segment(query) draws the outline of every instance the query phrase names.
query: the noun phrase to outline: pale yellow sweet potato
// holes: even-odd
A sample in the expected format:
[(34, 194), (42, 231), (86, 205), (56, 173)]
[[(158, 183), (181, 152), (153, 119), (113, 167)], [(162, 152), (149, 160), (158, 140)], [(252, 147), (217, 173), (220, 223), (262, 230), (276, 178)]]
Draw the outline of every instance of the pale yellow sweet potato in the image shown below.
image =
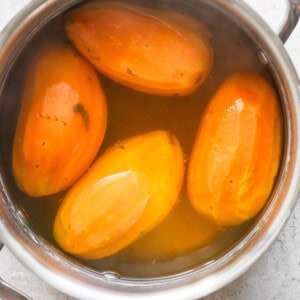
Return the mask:
[(67, 252), (85, 258), (98, 258), (110, 255), (120, 250), (151, 229), (163, 220), (176, 202), (182, 185), (184, 169), (184, 160), (180, 145), (174, 136), (164, 131), (155, 131), (130, 138), (109, 149), (98, 159), (87, 173), (70, 189), (57, 213), (54, 228), (54, 236), (59, 245)]

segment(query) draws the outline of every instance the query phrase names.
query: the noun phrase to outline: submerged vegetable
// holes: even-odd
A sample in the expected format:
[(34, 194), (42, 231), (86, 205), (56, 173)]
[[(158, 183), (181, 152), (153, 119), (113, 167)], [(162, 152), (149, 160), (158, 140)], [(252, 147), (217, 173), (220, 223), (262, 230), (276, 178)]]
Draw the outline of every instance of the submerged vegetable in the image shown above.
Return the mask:
[(188, 190), (191, 202), (198, 212), (213, 219), (218, 225), (227, 226), (237, 225), (255, 216), (264, 205), (270, 195), (279, 166), (281, 156), (282, 126), (280, 107), (274, 90), (264, 78), (254, 73), (239, 73), (230, 77), (221, 85), (211, 100), (201, 122), (191, 156), (188, 174)]
[(109, 149), (98, 159), (87, 173), (70, 189), (57, 213), (54, 226), (54, 236), (59, 245), (67, 252), (85, 258), (98, 258), (110, 255), (125, 247), (141, 235), (150, 230), (165, 218), (177, 200), (182, 184), (184, 169), (184, 160), (180, 145), (174, 136), (164, 131), (155, 131), (130, 138)]
[(163, 95), (186, 95), (192, 93), (206, 78), (212, 65), (212, 51), (208, 39), (208, 31), (203, 24), (189, 16), (169, 11), (161, 11), (132, 4), (112, 1), (100, 2), (95, 1), (79, 7), (68, 13), (65, 19), (65, 29), (70, 39), (78, 50), (101, 72), (118, 82), (137, 90), (149, 93)]
[(49, 195), (60, 191), (71, 185), (85, 172), (97, 153), (104, 137), (107, 116), (105, 96), (94, 69), (66, 43), (47, 42), (39, 50), (28, 66), (21, 102), (21, 107), (13, 145), (13, 171), (16, 182), (21, 190), (33, 197)]
[(216, 225), (208, 220), (200, 216), (191, 206), (187, 199), (183, 199), (177, 204), (161, 224), (157, 225), (154, 229), (133, 243), (123, 250), (122, 254), (126, 255), (127, 259), (141, 261), (156, 261), (156, 262), (174, 259), (174, 258), (186, 255), (195, 250), (205, 246), (211, 242), (218, 235), (218, 229)]

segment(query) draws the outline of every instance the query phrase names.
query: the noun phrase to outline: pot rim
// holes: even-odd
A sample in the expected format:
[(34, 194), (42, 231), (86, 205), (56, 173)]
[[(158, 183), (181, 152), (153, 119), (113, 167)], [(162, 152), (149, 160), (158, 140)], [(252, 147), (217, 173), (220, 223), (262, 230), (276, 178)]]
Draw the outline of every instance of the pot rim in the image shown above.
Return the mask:
[[(13, 221), (12, 212), (17, 213), (14, 208), (8, 207), (8, 194), (4, 187), (3, 180), (1, 176), (0, 201), (0, 236), (2, 241), (20, 261), (41, 278), (54, 287), (70, 295), (84, 299), (97, 299), (101, 298), (110, 299), (165, 299), (170, 296), (176, 299), (188, 299), (205, 296), (228, 284), (242, 274), (258, 259), (274, 240), (290, 215), (295, 204), (299, 191), (300, 171), (300, 147), (299, 143), (300, 115), (300, 86), (296, 72), (280, 40), (268, 26), (250, 7), (238, 0), (227, 1), (221, 0), (210, 1), (202, 0), (202, 2), (216, 9), (222, 9), (230, 18), (235, 20), (252, 38), (258, 40), (261, 47), (260, 52), (273, 74), (282, 98), (282, 104), (284, 108), (285, 137), (286, 146), (280, 178), (280, 183), (273, 194), (273, 199), (260, 220), (251, 231), (246, 238), (220, 259), (199, 269), (172, 276), (150, 281), (144, 280), (124, 280), (125, 285), (120, 287), (120, 280), (112, 274), (101, 274), (65, 261), (63, 255), (53, 253), (50, 246), (43, 244), (39, 238), (32, 233), (25, 223), (20, 222), (17, 227)], [(40, 0), (33, 1), (20, 12), (9, 24), (0, 35), (0, 61), (5, 61), (0, 69), (5, 81), (5, 71), (22, 49), (21, 44), (24, 39), (28, 41), (41, 27), (53, 17), (81, 0)], [(18, 48), (18, 52), (10, 55), (8, 50), (13, 48)]]

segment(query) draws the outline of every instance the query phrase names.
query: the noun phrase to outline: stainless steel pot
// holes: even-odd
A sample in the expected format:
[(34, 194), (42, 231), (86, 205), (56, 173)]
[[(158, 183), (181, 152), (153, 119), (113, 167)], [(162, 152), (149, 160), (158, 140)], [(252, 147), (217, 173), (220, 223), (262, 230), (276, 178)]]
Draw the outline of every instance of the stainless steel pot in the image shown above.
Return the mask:
[[(69, 260), (41, 238), (28, 226), (25, 216), (13, 202), (13, 192), (8, 189), (6, 183), (5, 163), (1, 160), (0, 211), (0, 239), (20, 261), (49, 284), (67, 294), (83, 299), (192, 299), (204, 296), (224, 286), (245, 272), (271, 244), (290, 215), (298, 195), (300, 186), (300, 83), (293, 66), (282, 44), (288, 37), (298, 20), (300, 12), (300, 0), (289, 0), (289, 13), (279, 37), (270, 29), (258, 15), (245, 4), (238, 0), (191, 0), (186, 2), (197, 6), (200, 2), (224, 14), (244, 30), (256, 42), (258, 54), (272, 75), (280, 96), (283, 111), (285, 136), (284, 151), (281, 170), (278, 181), (268, 205), (261, 214), (255, 225), (247, 235), (224, 255), (206, 264), (182, 273), (159, 278), (139, 279), (121, 278), (110, 272), (95, 272), (84, 266)], [(13, 19), (0, 35), (0, 112), (3, 103), (8, 100), (1, 96), (4, 87), (11, 67), (22, 50), (28, 43), (38, 30), (48, 23), (51, 19), (82, 0), (34, 0)]]

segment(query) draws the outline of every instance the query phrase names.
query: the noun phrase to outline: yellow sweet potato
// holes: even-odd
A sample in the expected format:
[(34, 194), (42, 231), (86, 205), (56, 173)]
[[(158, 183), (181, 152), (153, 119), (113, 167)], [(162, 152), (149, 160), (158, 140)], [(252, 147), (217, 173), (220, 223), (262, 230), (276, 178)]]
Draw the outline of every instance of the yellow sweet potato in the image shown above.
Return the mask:
[(271, 192), (281, 159), (282, 125), (281, 112), (276, 94), (270, 84), (262, 77), (255, 73), (246, 72), (231, 76), (221, 85), (211, 100), (201, 122), (191, 156), (188, 173), (188, 190), (191, 202), (198, 212), (213, 219), (218, 225), (227, 226), (237, 225), (254, 217), (265, 204)]
[(18, 121), (13, 144), (13, 171), (16, 182), (20, 189), (31, 196), (43, 196), (59, 192), (72, 184), (85, 172), (97, 153), (104, 137), (107, 115), (105, 97), (98, 79), (97, 75), (91, 66), (67, 43), (48, 42), (38, 49), (27, 70)]
[(147, 234), (143, 236), (123, 250), (122, 252), (128, 259), (136, 261), (164, 261), (173, 259), (185, 255), (210, 243), (218, 234), (218, 228), (214, 223), (200, 216), (191, 206), (191, 205), (187, 199), (183, 199), (178, 203), (164, 220)]
[(143, 234), (151, 229), (165, 218), (175, 203), (181, 188), (184, 170), (184, 159), (180, 145), (174, 136), (164, 131), (155, 131), (130, 138), (110, 148), (96, 161), (88, 172), (70, 189), (57, 213), (54, 226), (54, 236), (59, 245), (67, 252), (83, 258), (99, 258), (113, 254), (126, 246)]
[(104, 2), (94, 1), (76, 8), (67, 14), (65, 20), (65, 29), (70, 39), (77, 49), (100, 71), (116, 81), (139, 91), (162, 95), (186, 95), (192, 93), (205, 79), (211, 68), (213, 59), (212, 51), (209, 42), (208, 31), (202, 23), (186, 15), (168, 11), (162, 11), (122, 2), (108, 1)]

